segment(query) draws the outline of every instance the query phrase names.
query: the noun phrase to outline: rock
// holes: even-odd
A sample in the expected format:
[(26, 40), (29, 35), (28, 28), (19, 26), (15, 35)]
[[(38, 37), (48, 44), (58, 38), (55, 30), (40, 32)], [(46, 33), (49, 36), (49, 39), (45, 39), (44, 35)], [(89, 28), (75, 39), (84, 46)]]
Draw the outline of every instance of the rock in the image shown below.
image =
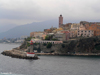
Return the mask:
[(38, 57), (37, 56), (33, 57), (28, 57), (26, 54), (26, 52), (24, 52), (17, 50), (5, 50), (7, 51), (3, 51), (1, 54), (8, 56), (10, 56), (14, 58), (29, 59), (38, 59)]

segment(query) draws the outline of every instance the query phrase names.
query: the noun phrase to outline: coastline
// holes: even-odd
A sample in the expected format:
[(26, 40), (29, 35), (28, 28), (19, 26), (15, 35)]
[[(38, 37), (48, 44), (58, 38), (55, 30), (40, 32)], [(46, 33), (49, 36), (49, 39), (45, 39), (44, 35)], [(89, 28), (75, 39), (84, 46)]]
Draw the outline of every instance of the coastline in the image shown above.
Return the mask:
[(34, 54), (41, 55), (52, 55), (56, 56), (54, 55), (65, 56), (100, 56), (100, 53), (96, 54), (98, 53), (79, 53), (73, 54), (61, 53), (36, 53)]
[(27, 54), (27, 52), (25, 52), (17, 50), (6, 50), (1, 53), (2, 54), (6, 56), (9, 56), (13, 58), (28, 59), (40, 59), (36, 56), (32, 57), (28, 57)]
[(9, 56), (13, 58), (26, 59), (36, 59), (34, 60), (39, 59), (38, 56), (41, 55), (47, 55), (50, 56), (48, 55), (55, 56), (100, 56), (100, 53), (77, 53), (73, 54), (61, 53), (34, 53), (37, 55), (34, 57), (28, 57), (26, 54), (27, 52), (22, 51), (14, 49), (12, 50), (6, 50), (1, 53), (2, 54), (6, 56)]

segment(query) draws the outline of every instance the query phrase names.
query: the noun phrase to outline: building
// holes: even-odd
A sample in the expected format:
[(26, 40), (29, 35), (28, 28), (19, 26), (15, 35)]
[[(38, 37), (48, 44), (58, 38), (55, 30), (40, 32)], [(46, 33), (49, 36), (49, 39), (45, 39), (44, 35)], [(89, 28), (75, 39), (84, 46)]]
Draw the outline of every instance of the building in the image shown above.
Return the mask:
[(46, 33), (42, 32), (31, 32), (30, 35), (30, 37), (33, 37), (41, 39), (45, 39)]
[(44, 32), (49, 33), (53, 32), (52, 31), (51, 29), (44, 29)]
[(91, 25), (87, 24), (86, 25), (86, 29), (89, 30), (93, 30), (94, 32), (94, 36), (100, 36), (100, 25), (94, 24), (89, 24)]
[(59, 28), (54, 30), (51, 32), (56, 33), (63, 30), (63, 28)]
[(56, 44), (60, 44), (64, 42), (62, 41), (50, 41), (38, 39), (30, 39), (35, 43), (43, 43), (41, 44), (45, 43), (49, 43)]
[(34, 32), (31, 32), (30, 35), (30, 37), (34, 37)]
[(86, 30), (85, 26), (81, 24), (82, 25), (80, 25), (78, 30)]
[(76, 38), (77, 36), (77, 31), (79, 30), (71, 30), (69, 31), (70, 33), (70, 38)]
[(84, 37), (90, 37), (94, 36), (94, 31), (92, 30), (78, 30), (77, 35), (77, 37), (81, 37), (79, 36)]
[(66, 40), (68, 40), (70, 36), (70, 32), (68, 31), (62, 31), (60, 32), (66, 34)]
[(70, 30), (78, 30), (80, 25), (79, 23), (73, 23), (72, 25), (71, 23), (71, 27)]
[(58, 33), (54, 34), (53, 38), (55, 38), (61, 41), (66, 41), (66, 34), (64, 33)]
[(59, 17), (59, 26), (60, 28), (63, 23), (63, 18), (61, 14)]
[(68, 24), (63, 24), (59, 27), (62, 28), (64, 30), (70, 30), (71, 26), (72, 23), (66, 23)]

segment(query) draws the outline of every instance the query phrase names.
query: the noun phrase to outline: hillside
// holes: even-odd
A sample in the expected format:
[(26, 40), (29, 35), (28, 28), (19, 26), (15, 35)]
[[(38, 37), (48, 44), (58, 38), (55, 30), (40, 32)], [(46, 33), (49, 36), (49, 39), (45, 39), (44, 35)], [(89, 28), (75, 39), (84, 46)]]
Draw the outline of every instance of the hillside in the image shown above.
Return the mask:
[(16, 38), (24, 35), (28, 35), (29, 37), (30, 33), (30, 32), (37, 31), (42, 31), (47, 28), (50, 28), (52, 26), (57, 27), (58, 25), (57, 21), (51, 20), (50, 21), (38, 22), (34, 22), (30, 24), (23, 25), (17, 26), (5, 32), (1, 33), (0, 34), (0, 39), (5, 37), (8, 38)]

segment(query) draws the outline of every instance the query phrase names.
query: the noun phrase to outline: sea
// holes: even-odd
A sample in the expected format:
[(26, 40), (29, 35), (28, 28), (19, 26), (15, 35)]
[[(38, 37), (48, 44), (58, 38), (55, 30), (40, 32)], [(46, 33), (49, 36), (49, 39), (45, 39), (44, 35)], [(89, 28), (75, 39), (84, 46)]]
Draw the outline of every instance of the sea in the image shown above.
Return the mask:
[[(3, 56), (5, 55), (0, 54), (0, 75), (100, 75), (100, 56), (37, 56), (41, 59), (36, 60), (22, 59), (14, 58), (7, 56)], [(19, 44), (0, 44), (0, 53), (5, 50), (12, 50), (10, 49), (15, 48), (21, 45)]]

